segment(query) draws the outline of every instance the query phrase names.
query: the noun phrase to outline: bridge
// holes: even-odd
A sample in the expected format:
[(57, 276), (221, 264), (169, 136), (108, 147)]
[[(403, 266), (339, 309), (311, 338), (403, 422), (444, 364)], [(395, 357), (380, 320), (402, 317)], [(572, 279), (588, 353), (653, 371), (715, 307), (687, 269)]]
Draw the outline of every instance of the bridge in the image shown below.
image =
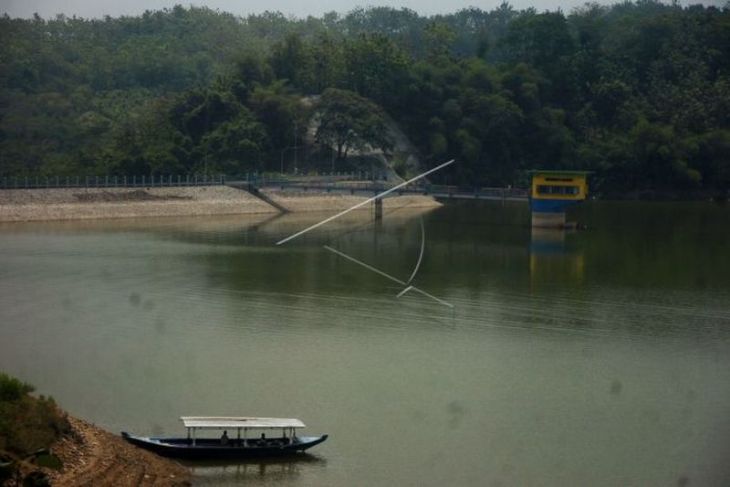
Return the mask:
[[(323, 193), (331, 193), (368, 196), (374, 196), (394, 186), (376, 181), (365, 181), (287, 180), (263, 179), (252, 181), (226, 181), (226, 185), (245, 190), (258, 192), (260, 190)], [(527, 201), (529, 190), (522, 188), (504, 188), (486, 187), (468, 188), (448, 185), (415, 184), (398, 189), (384, 197), (403, 195), (427, 195), (439, 199), (457, 199), (503, 201)]]
[[(135, 176), (96, 176), (32, 177), (13, 177), (0, 179), (0, 189), (97, 188), (137, 188), (224, 185), (248, 191), (265, 200), (266, 195), (257, 190), (268, 190), (346, 194), (368, 196), (376, 195), (394, 186), (383, 181), (367, 177), (372, 175), (363, 173), (357, 174), (334, 174), (315, 176), (295, 176), (275, 177), (251, 174), (247, 174), (243, 177), (230, 179), (222, 175), (210, 176), (201, 175)], [(409, 194), (429, 195), (439, 199), (467, 199), (505, 201), (527, 201), (529, 190), (521, 188), (469, 187), (446, 185), (433, 185), (420, 181), (394, 191), (385, 197)], [(274, 206), (274, 202), (266, 201)]]

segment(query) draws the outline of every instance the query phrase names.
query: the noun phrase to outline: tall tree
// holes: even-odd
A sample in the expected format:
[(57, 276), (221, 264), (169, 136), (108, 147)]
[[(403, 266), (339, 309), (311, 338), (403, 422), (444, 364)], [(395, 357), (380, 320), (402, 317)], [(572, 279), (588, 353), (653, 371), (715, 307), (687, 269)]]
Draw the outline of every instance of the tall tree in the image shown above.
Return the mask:
[(386, 151), (393, 147), (388, 131), (385, 117), (381, 109), (375, 104), (351, 91), (335, 89), (328, 89), (322, 95), (316, 107), (317, 128), (316, 135), (317, 142), (336, 148), (338, 159), (345, 159), (351, 150), (363, 150), (369, 147)]

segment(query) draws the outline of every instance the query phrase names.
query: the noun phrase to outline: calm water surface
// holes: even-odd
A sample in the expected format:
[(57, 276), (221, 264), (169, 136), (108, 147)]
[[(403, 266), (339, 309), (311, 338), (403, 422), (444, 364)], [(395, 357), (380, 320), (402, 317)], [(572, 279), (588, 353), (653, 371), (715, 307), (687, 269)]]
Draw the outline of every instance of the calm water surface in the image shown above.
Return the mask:
[[(575, 233), (530, 231), (526, 205), (463, 203), (424, 213), (406, 208), (386, 213), (383, 224), (373, 225), (367, 212), (334, 223), (278, 248), (272, 243), (328, 215), (127, 220), (96, 222), (9, 224), (0, 226), (0, 368), (36, 385), (40, 393), (53, 395), (68, 411), (113, 431), (127, 430), (142, 434), (180, 434), (180, 415), (252, 415), (302, 418), (310, 434), (330, 433), (330, 439), (297, 461), (244, 463), (236, 465), (194, 464), (197, 484), (304, 485), (546, 485), (727, 486), (730, 478), (730, 208), (708, 204), (592, 203), (581, 207), (578, 216), (590, 229)], [(418, 261), (422, 217), (426, 236), (425, 257), (413, 284), (455, 306), (451, 309), (413, 292), (396, 299), (403, 287), (322, 248), (326, 244), (406, 282)]]

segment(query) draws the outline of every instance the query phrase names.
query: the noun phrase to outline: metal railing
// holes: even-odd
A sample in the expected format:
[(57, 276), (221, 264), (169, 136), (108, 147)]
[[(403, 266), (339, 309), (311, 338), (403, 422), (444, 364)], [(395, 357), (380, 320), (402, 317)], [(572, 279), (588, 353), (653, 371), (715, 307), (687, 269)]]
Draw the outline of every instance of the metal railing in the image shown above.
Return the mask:
[(34, 176), (6, 177), (0, 178), (0, 189), (78, 188), (162, 187), (177, 186), (224, 185), (231, 181), (243, 181), (250, 182), (256, 185), (266, 185), (290, 182), (299, 182), (303, 181), (325, 183), (361, 180), (383, 179), (383, 175), (364, 172), (340, 173), (312, 173), (304, 175), (290, 175), (275, 173), (264, 173), (250, 172), (234, 176), (220, 175), (201, 175), (197, 174), (179, 175), (94, 176)]
[[(264, 188), (295, 189), (302, 191), (370, 192), (375, 193), (384, 191), (394, 185), (385, 179), (384, 173), (354, 172), (347, 173), (339, 172), (325, 173), (293, 174), (272, 173), (246, 173), (235, 177), (223, 175), (194, 175), (88, 176), (20, 177), (8, 177), (0, 178), (0, 189), (83, 188), (134, 188), (171, 187), (249, 184), (254, 187)], [(425, 182), (418, 182), (398, 190), (397, 194), (423, 194), (444, 197), (505, 198), (528, 198), (528, 190), (523, 188), (469, 187), (450, 185), (436, 185)]]
[[(415, 183), (399, 189), (392, 194), (419, 194), (443, 197), (486, 199), (528, 199), (528, 190), (524, 188), (500, 187), (467, 187), (451, 185), (436, 185), (425, 183)], [(384, 181), (340, 181), (334, 182), (262, 179), (251, 183), (257, 187), (282, 190), (315, 191), (347, 193), (354, 194), (360, 192), (373, 193), (375, 194), (384, 191), (393, 186)]]
[(29, 189), (52, 188), (102, 188), (155, 187), (190, 186), (213, 185), (226, 185), (226, 177), (222, 175), (174, 175), (156, 176), (142, 175), (140, 176), (66, 176), (44, 177), (5, 177), (0, 180), (0, 189)]

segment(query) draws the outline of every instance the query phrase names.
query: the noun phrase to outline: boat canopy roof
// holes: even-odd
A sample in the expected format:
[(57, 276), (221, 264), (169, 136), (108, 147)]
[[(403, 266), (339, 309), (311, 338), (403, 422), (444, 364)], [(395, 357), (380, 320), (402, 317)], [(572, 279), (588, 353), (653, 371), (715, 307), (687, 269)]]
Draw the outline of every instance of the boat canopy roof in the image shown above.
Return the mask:
[(257, 428), (262, 429), (285, 428), (304, 428), (305, 424), (298, 419), (280, 418), (240, 417), (195, 417), (185, 416), (180, 418), (186, 428), (232, 429), (237, 428)]

